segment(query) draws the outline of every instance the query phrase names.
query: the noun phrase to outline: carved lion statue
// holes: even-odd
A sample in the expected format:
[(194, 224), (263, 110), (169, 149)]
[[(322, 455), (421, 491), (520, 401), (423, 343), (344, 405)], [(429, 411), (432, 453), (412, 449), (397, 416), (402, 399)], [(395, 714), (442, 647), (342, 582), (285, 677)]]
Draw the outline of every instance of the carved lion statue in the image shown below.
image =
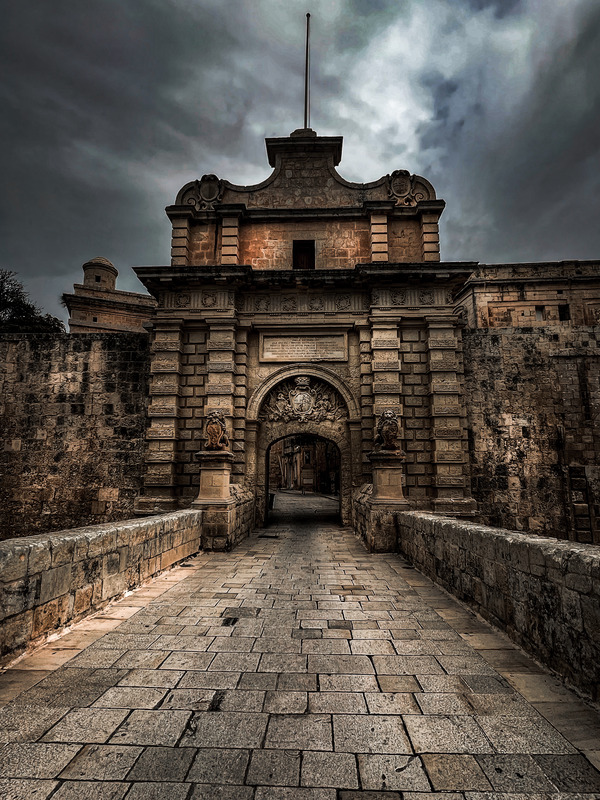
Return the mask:
[(397, 415), (394, 411), (388, 409), (383, 411), (378, 422), (374, 443), (377, 448), (381, 450), (397, 451), (401, 449), (397, 440), (399, 433), (399, 427)]
[(213, 411), (207, 417), (205, 425), (206, 441), (205, 450), (224, 450), (229, 446), (230, 442), (226, 432), (225, 419), (223, 412), (219, 411)]

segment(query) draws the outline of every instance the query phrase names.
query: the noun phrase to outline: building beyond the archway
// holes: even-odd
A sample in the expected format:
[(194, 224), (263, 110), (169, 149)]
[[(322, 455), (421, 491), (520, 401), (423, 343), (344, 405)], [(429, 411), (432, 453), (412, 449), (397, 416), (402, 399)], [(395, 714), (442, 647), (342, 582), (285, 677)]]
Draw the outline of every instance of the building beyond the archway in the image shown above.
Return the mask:
[[(403, 495), (412, 508), (470, 517), (495, 525), (600, 543), (600, 356), (600, 271), (598, 261), (497, 265), (440, 261), (438, 221), (445, 206), (426, 179), (399, 169), (369, 184), (349, 183), (338, 174), (343, 138), (319, 136), (304, 128), (286, 137), (265, 140), (272, 175), (255, 186), (237, 186), (210, 173), (186, 185), (166, 212), (172, 223), (172, 264), (134, 269), (151, 296), (115, 290), (116, 269), (98, 257), (84, 265), (85, 281), (67, 296), (72, 337), (28, 345), (21, 337), (5, 344), (4, 362), (19, 365), (4, 371), (5, 477), (0, 496), (3, 518), (37, 530), (189, 507), (199, 492), (196, 453), (204, 448), (206, 419), (213, 412), (223, 413), (231, 453), (231, 498), (255, 523), (262, 524), (268, 501), (268, 452), (285, 437), (321, 437), (339, 452), (338, 485), (342, 520), (350, 523), (354, 501), (374, 479), (370, 460), (377, 418), (388, 409), (399, 415), (403, 451)], [(231, 544), (232, 538), (214, 535), (212, 545)], [(139, 416), (147, 399), (147, 418)], [(149, 361), (149, 398), (145, 389)]]

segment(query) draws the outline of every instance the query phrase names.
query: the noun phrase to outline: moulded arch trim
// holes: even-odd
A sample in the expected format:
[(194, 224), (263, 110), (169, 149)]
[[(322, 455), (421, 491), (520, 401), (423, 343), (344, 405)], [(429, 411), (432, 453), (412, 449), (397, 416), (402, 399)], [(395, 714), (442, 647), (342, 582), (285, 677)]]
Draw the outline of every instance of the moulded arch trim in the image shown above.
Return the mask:
[(306, 375), (320, 379), (332, 385), (339, 393), (346, 404), (348, 410), (350, 421), (360, 418), (359, 407), (353, 395), (347, 387), (333, 371), (327, 368), (306, 364), (282, 367), (275, 372), (258, 387), (253, 394), (248, 404), (247, 411), (247, 420), (252, 421), (258, 421), (258, 417), (262, 405), (268, 394), (276, 385), (289, 378), (300, 375)]

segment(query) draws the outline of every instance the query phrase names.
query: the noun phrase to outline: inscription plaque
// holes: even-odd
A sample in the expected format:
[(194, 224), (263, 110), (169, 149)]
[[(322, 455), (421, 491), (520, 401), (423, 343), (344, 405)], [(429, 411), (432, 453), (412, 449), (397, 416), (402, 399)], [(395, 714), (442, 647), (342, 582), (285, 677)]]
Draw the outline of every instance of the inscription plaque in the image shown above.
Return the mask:
[(270, 362), (319, 361), (347, 361), (347, 343), (345, 334), (300, 335), (276, 334), (262, 334), (261, 339), (261, 360)]

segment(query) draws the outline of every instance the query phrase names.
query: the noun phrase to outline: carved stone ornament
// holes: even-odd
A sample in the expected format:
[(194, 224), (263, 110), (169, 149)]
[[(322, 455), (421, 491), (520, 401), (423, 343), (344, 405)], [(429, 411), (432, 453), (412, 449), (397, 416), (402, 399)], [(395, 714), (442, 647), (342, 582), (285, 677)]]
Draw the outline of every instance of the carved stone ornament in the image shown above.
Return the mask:
[(406, 304), (406, 291), (403, 289), (398, 289), (396, 290), (392, 290), (391, 295), (391, 304), (397, 306)]
[(337, 310), (341, 311), (350, 309), (351, 303), (351, 299), (350, 295), (344, 294), (336, 296), (335, 301), (335, 306)]
[(223, 183), (216, 175), (212, 174), (202, 176), (200, 180), (196, 180), (193, 185), (186, 193), (184, 197), (185, 204), (194, 206), (197, 211), (204, 210), (213, 210), (215, 206), (222, 198), (224, 188)]
[(390, 409), (386, 409), (381, 414), (377, 425), (376, 434), (374, 442), (376, 450), (398, 452), (402, 451), (398, 440), (400, 429), (396, 412)]
[(226, 432), (225, 419), (223, 412), (219, 411), (213, 411), (207, 416), (205, 426), (206, 440), (205, 449), (219, 451), (228, 449), (230, 442)]
[(324, 298), (320, 296), (316, 296), (309, 299), (309, 310), (314, 311), (318, 311), (323, 310), (324, 306)]
[(270, 297), (266, 295), (260, 295), (255, 297), (254, 301), (254, 305), (255, 311), (269, 311), (271, 303)]
[(278, 385), (270, 392), (258, 418), (274, 422), (279, 421), (322, 422), (326, 420), (335, 421), (347, 417), (347, 412), (345, 404), (334, 388), (322, 381), (312, 379), (306, 376), (295, 377), (294, 382), (286, 381)]
[(202, 297), (202, 305), (207, 308), (214, 308), (217, 304), (217, 294), (213, 292), (205, 292)]
[(423, 305), (433, 305), (435, 301), (434, 292), (430, 289), (423, 289), (419, 291), (419, 303)]
[(288, 312), (297, 310), (297, 298), (294, 296), (285, 296), (282, 300), (282, 310)]
[(430, 194), (426, 187), (418, 180), (417, 176), (411, 174), (406, 170), (397, 170), (387, 177), (388, 192), (389, 198), (394, 198), (397, 205), (414, 206), (419, 202), (430, 199)]
[(184, 308), (189, 306), (191, 301), (190, 295), (186, 293), (182, 293), (175, 296), (175, 303), (177, 307)]

